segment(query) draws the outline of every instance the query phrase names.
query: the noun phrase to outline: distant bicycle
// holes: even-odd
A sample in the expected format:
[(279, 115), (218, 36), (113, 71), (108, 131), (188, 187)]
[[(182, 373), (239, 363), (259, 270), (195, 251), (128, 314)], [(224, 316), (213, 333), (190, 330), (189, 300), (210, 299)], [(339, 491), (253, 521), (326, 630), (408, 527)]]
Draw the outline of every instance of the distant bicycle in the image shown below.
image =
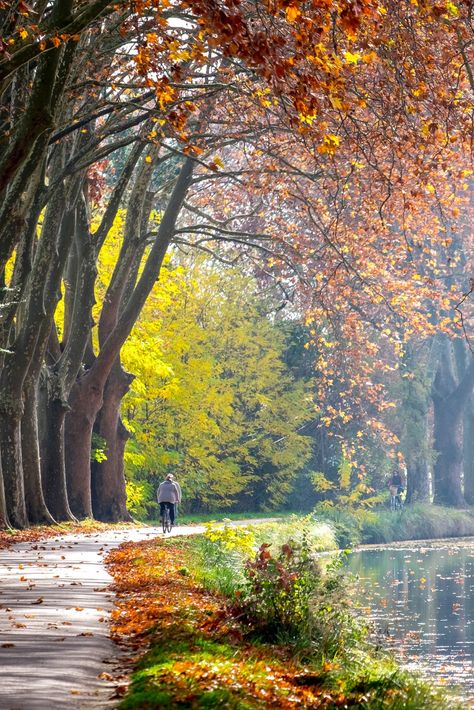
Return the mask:
[(172, 524), (170, 516), (170, 512), (168, 507), (165, 507), (163, 512), (162, 519), (162, 523), (163, 533), (166, 534), (167, 532), (170, 533), (172, 529)]
[(390, 510), (393, 511), (401, 510), (403, 507), (403, 502), (400, 491), (398, 486), (392, 485), (394, 486), (389, 486), (390, 496)]

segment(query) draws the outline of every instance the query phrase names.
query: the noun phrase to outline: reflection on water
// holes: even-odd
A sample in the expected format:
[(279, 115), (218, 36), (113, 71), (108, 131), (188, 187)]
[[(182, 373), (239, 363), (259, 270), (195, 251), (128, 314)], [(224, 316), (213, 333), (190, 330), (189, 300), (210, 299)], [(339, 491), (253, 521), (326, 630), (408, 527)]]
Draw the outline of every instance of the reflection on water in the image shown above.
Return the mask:
[(350, 570), (359, 576), (358, 601), (365, 613), (375, 620), (378, 631), (386, 636), (389, 645), (394, 647), (403, 665), (443, 684), (459, 686), (464, 696), (474, 695), (474, 539), (457, 544), (449, 542), (444, 545), (423, 546), (412, 543), (405, 548), (375, 549), (361, 551), (351, 555), (349, 563)]

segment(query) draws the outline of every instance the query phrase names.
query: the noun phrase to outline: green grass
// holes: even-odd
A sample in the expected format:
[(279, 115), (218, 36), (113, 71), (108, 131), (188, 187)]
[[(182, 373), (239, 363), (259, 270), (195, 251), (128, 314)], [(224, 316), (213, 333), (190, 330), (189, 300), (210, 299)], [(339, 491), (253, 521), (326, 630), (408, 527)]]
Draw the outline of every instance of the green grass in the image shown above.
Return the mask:
[(211, 526), (205, 534), (194, 537), (190, 542), (192, 553), (189, 564), (195, 577), (207, 588), (231, 598), (240, 591), (245, 582), (243, 570), (246, 559), (253, 558), (262, 543), (268, 543), (274, 554), (283, 544), (289, 541), (300, 545), (305, 541), (314, 553), (337, 550), (337, 544), (332, 528), (325, 523), (316, 523), (311, 516), (299, 517), (292, 515), (281, 521), (262, 522), (256, 525), (237, 527), (222, 525)]
[[(287, 707), (287, 696), (302, 687), (322, 698), (321, 708), (328, 710), (345, 707), (373, 710), (438, 710), (461, 709), (456, 703), (407, 672), (400, 671), (392, 657), (374, 650), (361, 627), (355, 628), (348, 615), (331, 615), (331, 608), (344, 603), (342, 599), (348, 592), (344, 583), (323, 599), (321, 625), (334, 636), (333, 653), (321, 654), (318, 647), (310, 648), (302, 658), (297, 647), (277, 645), (260, 636), (258, 642), (245, 623), (237, 635), (229, 635), (216, 624), (213, 632), (202, 630), (193, 613), (189, 613), (191, 603), (175, 611), (171, 626), (150, 628), (150, 648), (142, 658), (133, 676), (127, 695), (118, 706), (120, 710), (150, 710), (162, 707), (196, 710), (218, 708), (225, 710), (256, 710), (270, 707)], [(208, 588), (222, 592), (228, 584), (228, 596), (233, 597), (239, 568), (245, 563), (245, 552), (257, 529), (260, 540), (265, 534), (265, 526), (252, 528), (248, 533), (239, 528), (221, 529), (214, 539), (202, 536), (165, 541), (167, 545), (179, 544), (180, 551), (187, 552), (186, 575)], [(304, 518), (281, 525), (276, 534), (273, 523), (267, 529), (274, 542), (285, 532), (308, 531), (308, 520)], [(329, 538), (316, 536), (315, 530), (326, 531), (325, 526), (314, 526), (313, 539), (316, 547), (326, 544)], [(227, 574), (227, 582), (219, 587), (217, 581)], [(219, 612), (227, 604), (223, 598), (218, 605)], [(296, 704), (305, 707), (303, 699)], [(236, 619), (232, 628), (236, 631)]]
[(333, 528), (325, 522), (316, 521), (312, 515), (301, 516), (293, 515), (289, 515), (284, 520), (273, 522), (263, 522), (253, 529), (257, 545), (264, 543), (269, 543), (274, 550), (290, 540), (300, 544), (305, 541), (315, 553), (319, 552), (336, 550), (338, 546)]
[[(202, 524), (210, 522), (221, 522), (227, 520), (237, 521), (244, 520), (286, 518), (292, 513), (289, 511), (258, 512), (252, 512), (228, 513), (220, 511), (216, 512), (188, 514), (183, 514), (179, 513), (178, 517), (177, 524)], [(143, 524), (155, 526), (161, 525), (161, 518), (156, 519), (146, 519)]]
[(268, 667), (251, 656), (241, 655), (236, 647), (229, 643), (212, 641), (203, 637), (198, 631), (187, 628), (180, 628), (178, 633), (181, 638), (175, 640), (172, 629), (165, 643), (155, 644), (143, 658), (135, 674), (127, 697), (119, 705), (120, 710), (144, 709), (164, 707), (175, 708), (227, 708), (233, 710), (247, 710), (258, 707), (264, 708), (265, 704), (256, 700), (252, 692), (254, 684), (258, 683), (260, 687), (271, 687), (273, 681), (268, 678)]
[[(408, 505), (400, 512), (392, 512), (385, 508), (373, 509), (345, 510), (336, 507), (324, 510), (317, 510), (313, 515), (316, 522), (327, 526), (325, 532), (315, 532), (322, 540), (319, 550), (334, 549), (334, 536), (338, 547), (343, 549), (361, 544), (381, 544), (397, 541), (474, 536), (474, 509), (462, 510), (432, 505)], [(268, 524), (263, 522), (259, 529), (272, 543), (283, 544), (285, 535), (299, 537), (298, 520), (309, 520), (309, 516), (302, 517), (287, 511), (272, 512), (210, 513), (179, 515), (179, 524), (203, 524), (213, 522), (221, 523), (227, 520), (269, 520)], [(161, 520), (148, 520), (147, 525), (161, 525)], [(287, 524), (293, 525), (294, 530), (288, 534)], [(283, 524), (271, 520), (280, 519)]]
[(367, 520), (362, 524), (361, 541), (368, 544), (386, 543), (396, 541), (449, 538), (474, 536), (474, 511), (466, 511), (431, 505), (415, 505), (405, 507), (401, 512), (391, 512), (387, 510), (377, 511), (373, 520)]
[(398, 541), (451, 538), (474, 536), (474, 509), (461, 510), (432, 505), (409, 505), (401, 511), (392, 512), (386, 508), (376, 509), (341, 510), (335, 507), (325, 510), (319, 510), (314, 513), (315, 520), (325, 521), (332, 526), (339, 546), (343, 548), (356, 546), (360, 544), (383, 544)]
[[(264, 699), (255, 695), (253, 689), (258, 686), (259, 690), (276, 690), (269, 659), (262, 660), (250, 655), (241, 655), (234, 645), (202, 639), (198, 632), (190, 632), (189, 637), (178, 641), (171, 639), (165, 643), (154, 645), (144, 657), (134, 675), (127, 697), (118, 705), (118, 710), (150, 710), (162, 707), (177, 708), (240, 710), (252, 710), (269, 706)], [(325, 672), (310, 666), (302, 668), (300, 683), (315, 687), (321, 695), (334, 694), (334, 703), (324, 704), (325, 708), (347, 707), (371, 710), (447, 710), (459, 707), (409, 674), (399, 671), (390, 660), (377, 660), (368, 665), (366, 657), (365, 667), (358, 672), (341, 669)], [(288, 691), (282, 687), (280, 697), (285, 701)], [(273, 707), (279, 707), (278, 700), (273, 699)], [(347, 704), (339, 704), (342, 696)]]

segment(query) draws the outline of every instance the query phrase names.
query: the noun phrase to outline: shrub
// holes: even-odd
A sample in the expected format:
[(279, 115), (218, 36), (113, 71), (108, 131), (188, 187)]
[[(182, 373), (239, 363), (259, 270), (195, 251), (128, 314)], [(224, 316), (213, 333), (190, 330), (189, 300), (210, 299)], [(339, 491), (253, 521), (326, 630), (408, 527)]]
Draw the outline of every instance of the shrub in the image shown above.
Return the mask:
[(287, 540), (292, 540), (298, 545), (305, 544), (314, 552), (336, 550), (338, 546), (332, 525), (320, 520), (315, 520), (314, 515), (310, 514), (302, 517), (294, 515), (284, 520), (259, 524), (254, 530), (255, 539), (258, 545), (264, 542), (270, 544), (273, 550), (278, 550)]
[(204, 534), (197, 537), (193, 540), (193, 555), (189, 562), (197, 579), (207, 588), (221, 593), (231, 598), (240, 590), (245, 581), (244, 572), (244, 561), (254, 555), (256, 547), (254, 533), (248, 528), (239, 526), (219, 525), (209, 523)]
[(354, 511), (346, 511), (336, 507), (323, 507), (317, 506), (314, 512), (314, 516), (330, 525), (333, 530), (338, 546), (344, 549), (350, 547), (355, 546), (361, 542), (362, 530), (362, 518)]
[(156, 501), (150, 502), (153, 498), (154, 492), (152, 484), (146, 481), (138, 481), (130, 480), (126, 482), (127, 504), (128, 509), (133, 516), (139, 519), (145, 519), (150, 513), (150, 509), (157, 509), (158, 505)]
[(351, 610), (347, 593), (347, 576), (342, 573), (341, 555), (325, 566), (314, 557), (308, 544), (304, 539), (301, 544), (287, 543), (281, 546), (278, 554), (273, 555), (267, 542), (261, 545), (254, 560), (248, 561), (245, 567), (247, 586), (243, 589), (236, 609), (249, 628), (266, 641), (285, 643), (299, 648), (307, 657), (325, 659), (344, 656), (349, 648), (366, 636), (365, 626), (356, 619)]
[(283, 545), (277, 557), (272, 556), (269, 543), (262, 543), (253, 562), (249, 559), (245, 566), (245, 574), (248, 584), (241, 603), (240, 609), (247, 621), (253, 628), (262, 632), (270, 640), (307, 635), (307, 627), (310, 617), (310, 601), (319, 583), (321, 570), (310, 554), (306, 545), (297, 546), (288, 544)]

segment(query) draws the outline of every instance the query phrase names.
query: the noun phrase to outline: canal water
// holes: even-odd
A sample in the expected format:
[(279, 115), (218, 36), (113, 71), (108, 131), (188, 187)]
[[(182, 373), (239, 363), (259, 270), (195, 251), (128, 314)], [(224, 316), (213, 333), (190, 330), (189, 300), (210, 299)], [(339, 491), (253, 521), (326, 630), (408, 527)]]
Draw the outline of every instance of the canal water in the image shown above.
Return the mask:
[(373, 620), (378, 634), (389, 647), (393, 648), (402, 665), (441, 685), (454, 686), (466, 700), (466, 707), (472, 707), (474, 692), (474, 539), (467, 540), (421, 543), (408, 543), (404, 546), (399, 546), (361, 550), (350, 555), (349, 568), (358, 578), (357, 595), (361, 612)]

